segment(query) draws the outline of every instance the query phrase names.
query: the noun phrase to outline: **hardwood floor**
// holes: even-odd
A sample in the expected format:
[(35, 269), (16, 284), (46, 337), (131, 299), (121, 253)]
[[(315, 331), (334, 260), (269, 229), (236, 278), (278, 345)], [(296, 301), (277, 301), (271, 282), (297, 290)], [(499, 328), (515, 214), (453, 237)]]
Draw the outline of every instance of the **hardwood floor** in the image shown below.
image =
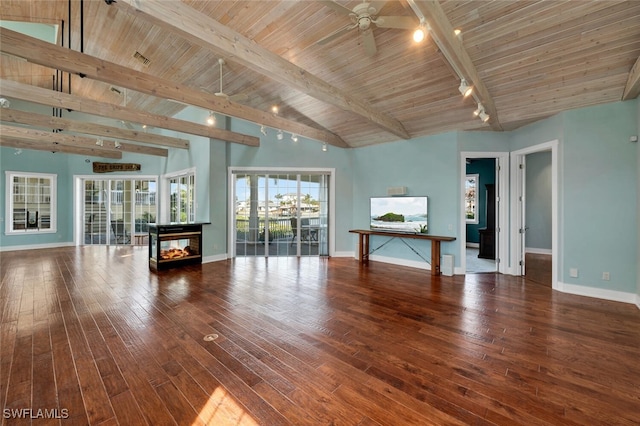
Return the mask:
[[(1, 253), (0, 303), (0, 404), (3, 424), (154, 425), (288, 425), (344, 424), (351, 425), (471, 424), (576, 425), (640, 425), (640, 312), (636, 306), (558, 293), (532, 280), (491, 274), (433, 278), (425, 271), (373, 262), (363, 267), (351, 258), (245, 258), (156, 273), (149, 272), (145, 247), (93, 247)], [(202, 338), (214, 334), (219, 337), (209, 342)]]

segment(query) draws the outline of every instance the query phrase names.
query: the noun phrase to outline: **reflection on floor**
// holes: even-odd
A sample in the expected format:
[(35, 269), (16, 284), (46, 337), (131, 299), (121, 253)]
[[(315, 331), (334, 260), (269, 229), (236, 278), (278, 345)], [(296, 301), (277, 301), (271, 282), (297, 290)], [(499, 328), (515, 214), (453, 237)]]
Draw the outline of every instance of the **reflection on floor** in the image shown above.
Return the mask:
[(492, 272), (496, 272), (496, 264), (495, 260), (478, 258), (479, 248), (466, 247), (466, 273), (475, 273)]

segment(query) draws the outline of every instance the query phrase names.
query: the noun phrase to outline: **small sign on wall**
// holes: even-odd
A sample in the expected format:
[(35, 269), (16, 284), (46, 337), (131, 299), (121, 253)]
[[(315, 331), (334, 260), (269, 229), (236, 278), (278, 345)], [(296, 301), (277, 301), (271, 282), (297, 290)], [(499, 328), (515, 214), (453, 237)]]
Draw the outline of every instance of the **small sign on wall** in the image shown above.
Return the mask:
[(121, 172), (140, 171), (142, 165), (133, 163), (111, 163), (93, 162), (93, 173)]

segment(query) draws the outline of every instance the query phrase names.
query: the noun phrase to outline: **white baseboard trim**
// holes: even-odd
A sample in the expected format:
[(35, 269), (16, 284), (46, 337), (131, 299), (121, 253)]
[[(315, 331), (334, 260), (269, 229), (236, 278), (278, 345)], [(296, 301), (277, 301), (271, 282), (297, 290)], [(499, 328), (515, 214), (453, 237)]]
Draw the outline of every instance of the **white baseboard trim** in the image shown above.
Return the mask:
[(373, 261), (393, 264), (401, 266), (406, 266), (421, 269), (427, 270), (431, 270), (431, 265), (425, 262), (419, 261), (413, 261), (404, 259), (388, 257), (386, 256), (371, 255), (369, 260)]
[(350, 257), (355, 258), (356, 256), (356, 255), (354, 251), (337, 251), (339, 252), (334, 252), (334, 254), (330, 257)]
[(65, 247), (72, 247), (76, 245), (72, 242), (65, 242), (63, 243), (59, 243), (37, 244), (26, 245), (14, 246), (6, 246), (0, 247), (0, 252), (19, 251), (41, 249), (49, 249)]
[(525, 247), (525, 253), (535, 254), (548, 255), (552, 255), (552, 250), (550, 249), (536, 248)]
[(202, 258), (202, 263), (209, 263), (226, 260), (228, 259), (228, 257), (227, 253), (223, 253), (225, 254), (220, 254), (211, 256), (207, 256)]
[(640, 309), (640, 301), (637, 295), (633, 293), (621, 292), (620, 291), (604, 289), (558, 282), (557, 290), (565, 293), (596, 298), (612, 301), (635, 304)]

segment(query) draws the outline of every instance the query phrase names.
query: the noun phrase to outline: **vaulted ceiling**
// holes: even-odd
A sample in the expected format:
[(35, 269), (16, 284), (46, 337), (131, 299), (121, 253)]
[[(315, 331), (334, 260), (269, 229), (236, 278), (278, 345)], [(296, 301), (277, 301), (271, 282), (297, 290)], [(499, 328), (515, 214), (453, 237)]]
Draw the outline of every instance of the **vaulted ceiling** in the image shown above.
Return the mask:
[[(0, 94), (7, 99), (57, 106), (125, 121), (130, 128), (106, 128), (74, 122), (64, 123), (65, 117), (46, 117), (2, 108), (2, 145), (36, 144), (41, 130), (58, 129), (77, 136), (75, 143), (91, 145), (93, 140), (82, 142), (82, 135), (121, 138), (144, 144), (155, 143), (144, 139), (143, 124), (252, 145), (260, 144), (257, 137), (207, 127), (204, 123), (189, 123), (171, 118), (188, 104), (343, 147), (358, 147), (456, 130), (512, 130), (565, 110), (634, 98), (640, 93), (640, 1), (412, 0), (371, 2), (364, 10), (361, 1), (331, 1), (73, 0), (2, 0), (1, 20), (58, 25), (58, 46), (52, 46), (2, 28), (0, 47), (2, 51)], [(355, 22), (347, 10), (373, 11), (369, 30), (350, 28)], [(421, 16), (429, 31), (423, 43), (412, 41), (413, 26), (418, 27)], [(463, 77), (474, 89), (474, 94), (464, 99), (458, 90)], [(473, 115), (480, 102), (490, 117), (485, 123)], [(161, 141), (158, 145), (188, 147), (183, 139)], [(230, 98), (220, 97), (220, 59), (225, 60), (222, 69), (222, 90)], [(272, 105), (279, 105), (278, 115), (271, 113)]]

